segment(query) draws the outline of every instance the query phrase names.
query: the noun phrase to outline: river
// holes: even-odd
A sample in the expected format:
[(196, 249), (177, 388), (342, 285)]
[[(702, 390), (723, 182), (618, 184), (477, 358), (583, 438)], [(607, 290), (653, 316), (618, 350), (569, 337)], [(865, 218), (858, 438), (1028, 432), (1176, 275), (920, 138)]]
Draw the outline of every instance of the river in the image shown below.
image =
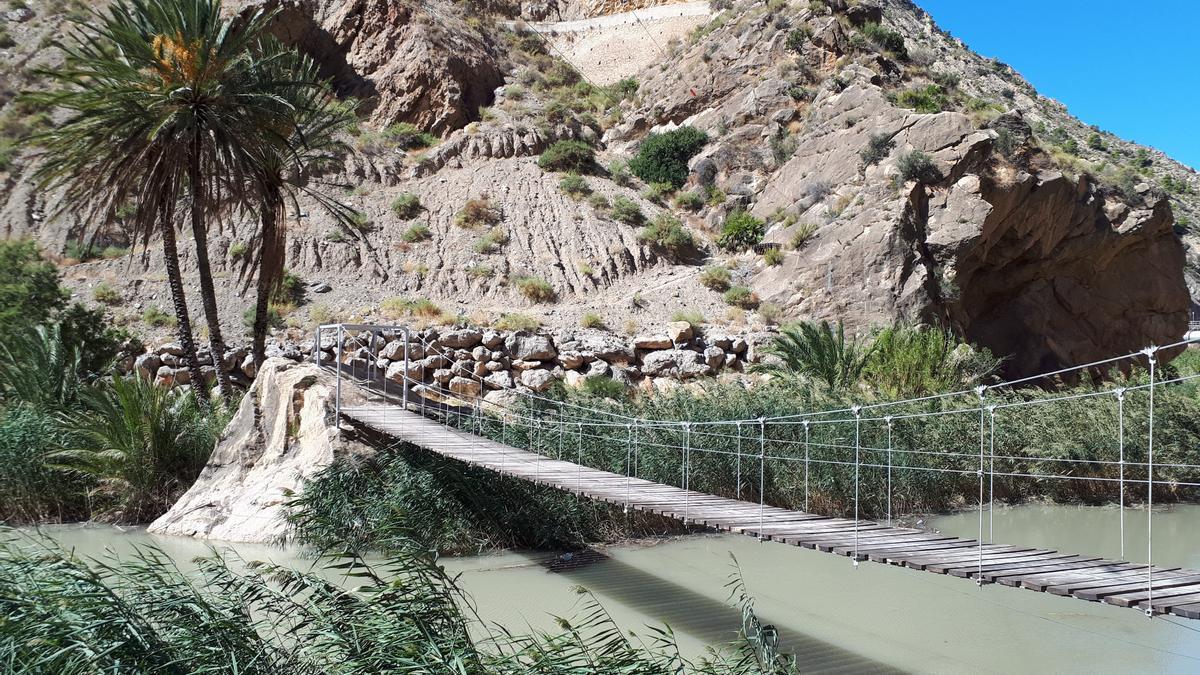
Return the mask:
[[(1149, 620), (1135, 611), (995, 585), (979, 588), (966, 580), (871, 563), (854, 567), (847, 558), (731, 535), (708, 535), (603, 548), (589, 564), (565, 565), (554, 555), (512, 552), (442, 561), (450, 571), (462, 573), (461, 582), (485, 619), (518, 631), (528, 628), (554, 630), (553, 615), (571, 616), (580, 608), (576, 585), (589, 589), (626, 630), (666, 622), (673, 628), (685, 653), (699, 654), (705, 644), (729, 641), (740, 623), (740, 613), (726, 602), (735, 557), (761, 618), (778, 626), (786, 650), (798, 654), (804, 672), (1052, 672), (1057, 673), (1200, 672), (1200, 623), (1172, 617)], [(1118, 509), (1033, 504), (996, 510), (990, 522), (996, 541), (1111, 556), (1120, 552)], [(109, 548), (120, 554), (136, 544), (154, 542), (180, 561), (208, 552), (202, 541), (147, 535), (143, 530), (90, 526), (64, 526), (48, 529), (54, 537), (91, 556)], [(1154, 562), (1200, 569), (1200, 506), (1184, 506), (1154, 513)], [(1145, 560), (1145, 510), (1126, 510), (1126, 558)], [(294, 550), (239, 544), (234, 549), (243, 557), (306, 566), (314, 564)], [(931, 526), (952, 534), (975, 537), (980, 519), (974, 511), (932, 519)]]

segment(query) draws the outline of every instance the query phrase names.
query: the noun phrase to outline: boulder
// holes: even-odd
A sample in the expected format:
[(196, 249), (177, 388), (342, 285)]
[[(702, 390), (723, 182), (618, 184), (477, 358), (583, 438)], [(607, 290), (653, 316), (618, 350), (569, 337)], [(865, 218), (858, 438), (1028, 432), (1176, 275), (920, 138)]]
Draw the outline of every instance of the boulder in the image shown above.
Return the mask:
[(559, 353), (558, 358), (558, 363), (564, 368), (568, 370), (572, 370), (580, 367), (584, 362), (584, 358), (579, 352), (573, 351), (564, 351)]
[(643, 374), (654, 377), (674, 377), (680, 379), (685, 379), (712, 374), (712, 368), (707, 364), (699, 353), (688, 350), (663, 350), (649, 353), (643, 357), (641, 368)]
[(549, 371), (542, 369), (532, 369), (522, 372), (520, 378), (520, 383), (524, 386), (536, 392), (543, 392), (550, 388), (555, 380), (553, 376)]
[(140, 376), (146, 379), (150, 379), (156, 376), (162, 363), (159, 357), (155, 354), (151, 352), (139, 356), (135, 361), (134, 368)]
[(504, 345), (505, 339), (502, 334), (494, 330), (487, 330), (483, 332), (481, 339), (484, 347), (494, 350)]
[(674, 344), (679, 345), (684, 344), (691, 340), (693, 336), (693, 330), (690, 323), (683, 321), (675, 321), (667, 324), (667, 335)]
[(390, 364), (385, 372), (385, 378), (398, 384), (403, 384), (407, 379), (411, 381), (421, 381), (426, 371), (425, 367), (421, 361), (413, 361), (409, 363), (407, 371), (405, 369), (405, 364), (402, 360)]
[(436, 382), (444, 385), (450, 382), (455, 376), (454, 371), (447, 369), (436, 369), (432, 375), (432, 379)]
[(641, 350), (650, 350), (669, 349), (674, 346), (673, 342), (669, 336), (661, 334), (656, 334), (652, 335), (643, 335), (635, 337), (633, 341), (634, 348)]
[(483, 335), (481, 331), (471, 328), (461, 328), (442, 334), (438, 339), (438, 343), (445, 347), (460, 349), (470, 349), (481, 343)]
[(485, 385), (491, 389), (510, 389), (514, 387), (514, 382), (511, 374), (507, 371), (499, 371), (487, 375), (484, 379)]
[(476, 380), (464, 377), (456, 377), (449, 381), (449, 390), (456, 395), (464, 397), (473, 398), (477, 396), (481, 393), (482, 387), (481, 383)]
[(609, 362), (629, 362), (635, 359), (634, 351), (624, 339), (607, 332), (595, 330), (590, 330), (577, 333), (560, 347), (564, 350), (582, 353), (591, 353), (596, 358)]
[(510, 356), (515, 360), (538, 361), (550, 360), (558, 355), (552, 340), (547, 336), (538, 334), (516, 333), (506, 339), (505, 344)]
[(715, 369), (725, 364), (725, 353), (721, 348), (714, 346), (709, 346), (704, 350), (703, 355), (705, 363), (710, 367)]

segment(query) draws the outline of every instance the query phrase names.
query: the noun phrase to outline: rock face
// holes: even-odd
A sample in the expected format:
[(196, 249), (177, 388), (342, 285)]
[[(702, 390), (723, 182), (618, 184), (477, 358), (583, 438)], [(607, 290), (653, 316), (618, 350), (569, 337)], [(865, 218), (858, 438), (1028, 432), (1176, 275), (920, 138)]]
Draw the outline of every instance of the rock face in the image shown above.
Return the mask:
[(478, 110), (491, 104), (494, 90), (504, 82), (496, 58), (496, 48), (485, 34), (467, 25), (461, 18), (434, 5), (376, 0), (287, 0), (278, 4), (282, 8), (273, 30), (283, 42), (295, 45), (318, 61), (342, 95), (359, 97), (372, 103), (371, 118), (380, 128), (403, 121), (440, 136), (462, 127), (478, 117)]
[(299, 493), (305, 480), (351, 449), (339, 443), (333, 423), (331, 377), (311, 364), (298, 364), (279, 358), (268, 359), (251, 389), (247, 392), (198, 480), (168, 512), (149, 526), (149, 532), (241, 542), (275, 543), (285, 536), (284, 506), (288, 492)]

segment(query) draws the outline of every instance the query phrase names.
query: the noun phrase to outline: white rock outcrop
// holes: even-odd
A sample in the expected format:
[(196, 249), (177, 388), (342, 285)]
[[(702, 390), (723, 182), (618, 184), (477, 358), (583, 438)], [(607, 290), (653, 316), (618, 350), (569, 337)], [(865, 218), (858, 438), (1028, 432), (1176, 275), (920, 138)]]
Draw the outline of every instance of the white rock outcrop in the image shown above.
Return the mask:
[(339, 441), (333, 421), (333, 388), (330, 375), (308, 362), (298, 364), (281, 358), (268, 359), (226, 429), (198, 480), (168, 512), (149, 525), (149, 532), (239, 542), (275, 543), (286, 539), (285, 505), (291, 493), (299, 493), (306, 479), (322, 470), (341, 454), (352, 450)]

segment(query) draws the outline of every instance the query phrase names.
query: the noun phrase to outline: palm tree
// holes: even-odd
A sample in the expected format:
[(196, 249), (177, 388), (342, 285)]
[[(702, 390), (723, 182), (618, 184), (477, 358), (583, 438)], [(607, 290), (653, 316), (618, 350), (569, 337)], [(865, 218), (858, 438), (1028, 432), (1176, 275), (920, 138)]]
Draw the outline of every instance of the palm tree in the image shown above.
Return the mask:
[(286, 203), (302, 194), (312, 199), (340, 222), (350, 223), (356, 213), (353, 209), (330, 197), (326, 191), (312, 189), (315, 174), (330, 166), (347, 147), (336, 135), (355, 121), (354, 107), (340, 103), (334, 98), (326, 81), (320, 78), (316, 65), (306, 57), (297, 56), (276, 60), (280, 80), (293, 82), (281, 94), (293, 116), (291, 133), (284, 144), (258, 159), (257, 187), (261, 202), (259, 208), (261, 223), (257, 252), (252, 261), (248, 258), (242, 273), (251, 265), (256, 268), (256, 302), (253, 329), (253, 359), (257, 369), (265, 358), (265, 344), (271, 298), (278, 290), (284, 274), (286, 231)]
[(765, 362), (752, 368), (756, 372), (771, 372), (812, 377), (825, 383), (830, 393), (844, 390), (856, 384), (860, 379), (871, 355), (871, 349), (860, 346), (857, 341), (846, 339), (843, 325), (839, 322), (835, 329), (827, 320), (819, 323), (803, 322), (786, 327), (764, 351), (778, 358), (780, 363)]
[[(216, 208), (251, 204), (247, 186), (255, 185), (259, 160), (287, 146), (294, 112), (278, 94), (292, 84), (279, 76), (276, 61), (291, 58), (284, 49), (263, 49), (266, 25), (274, 15), (260, 10), (243, 17), (222, 18), (220, 0), (119, 0), (105, 13), (97, 13), (75, 25), (68, 44), (59, 44), (66, 56), (63, 67), (41, 73), (62, 86), (57, 92), (31, 97), (70, 112), (65, 124), (34, 139), (45, 148), (47, 161), (38, 171), (44, 185), (66, 187), (69, 203), (95, 222), (109, 222), (119, 204), (136, 203), (133, 226), (145, 246), (152, 234), (160, 235), (183, 348), (199, 397), (208, 399), (196, 356), (176, 248), (173, 218), (175, 207), (187, 199), (212, 357), (218, 364), (225, 350), (208, 253), (208, 215)], [(217, 366), (218, 391), (229, 394), (228, 375)]]

